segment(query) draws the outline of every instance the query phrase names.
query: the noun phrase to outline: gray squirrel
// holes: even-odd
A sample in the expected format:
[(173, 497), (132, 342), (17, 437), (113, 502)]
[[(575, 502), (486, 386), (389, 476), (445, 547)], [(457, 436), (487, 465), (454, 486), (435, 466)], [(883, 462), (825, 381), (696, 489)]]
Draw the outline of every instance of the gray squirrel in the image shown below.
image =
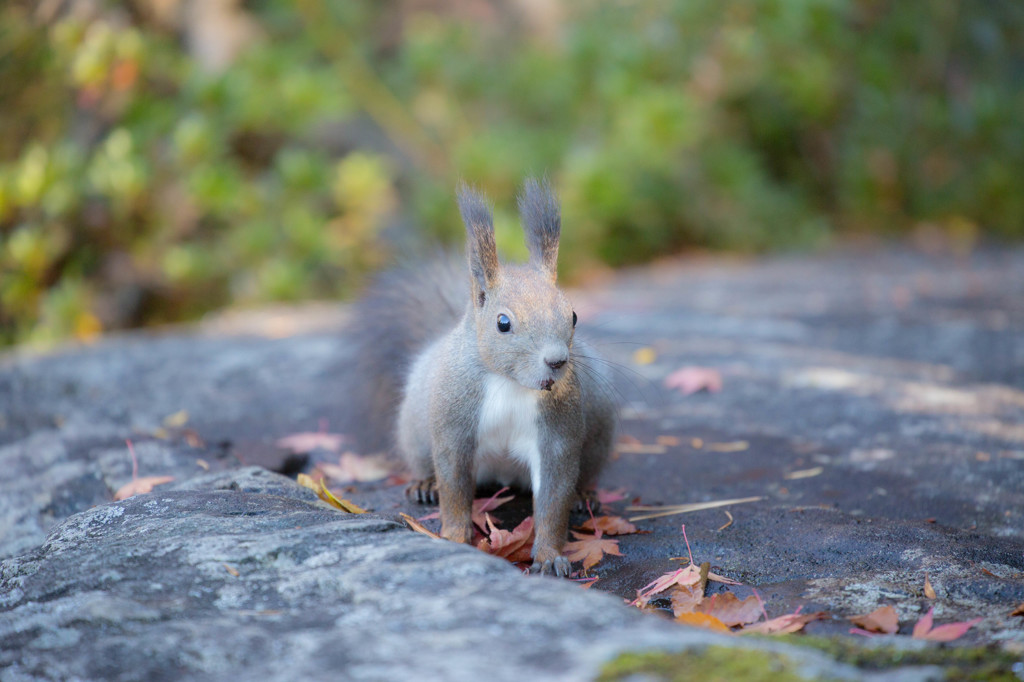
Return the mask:
[(572, 507), (586, 497), (611, 452), (617, 416), (604, 367), (590, 346), (575, 336), (577, 317), (567, 297), (556, 285), (561, 218), (559, 205), (547, 181), (528, 179), (518, 201), (530, 258), (526, 265), (503, 264), (498, 261), (491, 210), (483, 196), (463, 185), (458, 190), (458, 205), (467, 230), (468, 277), (442, 258), (387, 272), (356, 307), (358, 346), (357, 368), (365, 388), (356, 430), (374, 431), (393, 422), (395, 446), (417, 479), (407, 491), (416, 502), (439, 503), (443, 538), (468, 544), (473, 536), (471, 512), (477, 484), (513, 485), (533, 492), (535, 537), (531, 571), (568, 576), (571, 562), (562, 554)]

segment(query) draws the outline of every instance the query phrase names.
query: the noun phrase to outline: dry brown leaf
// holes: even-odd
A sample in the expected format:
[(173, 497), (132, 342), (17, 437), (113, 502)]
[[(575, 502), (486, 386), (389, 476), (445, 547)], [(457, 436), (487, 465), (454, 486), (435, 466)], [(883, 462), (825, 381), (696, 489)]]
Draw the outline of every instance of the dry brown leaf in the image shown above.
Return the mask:
[(665, 388), (676, 389), (685, 395), (690, 395), (705, 390), (711, 393), (721, 392), (723, 383), (720, 371), (710, 368), (691, 366), (685, 366), (668, 375), (664, 381)]
[(731, 629), (724, 623), (713, 615), (702, 613), (682, 613), (675, 617), (678, 622), (687, 625), (706, 628), (715, 631), (727, 633), (732, 633)]
[(363, 456), (350, 452), (346, 452), (340, 455), (338, 464), (322, 463), (318, 465), (325, 475), (338, 483), (367, 482), (385, 479), (391, 472), (390, 464), (387, 459), (381, 456)]
[(596, 518), (592, 517), (582, 524), (581, 528), (594, 532), (599, 530), (606, 535), (620, 535), (638, 533), (636, 526), (621, 517), (617, 516), (604, 515)]
[(481, 498), (474, 500), (472, 510), (472, 522), (478, 526), (482, 531), (486, 532), (486, 524), (488, 516), (487, 512), (492, 511), (504, 504), (514, 499), (514, 495), (510, 495), (502, 497), (498, 497), (501, 493), (506, 492), (508, 488), (504, 487), (488, 498)]
[(936, 593), (930, 582), (927, 572), (925, 575), (924, 588), (924, 593), (927, 599), (936, 599), (937, 597)]
[(679, 437), (670, 435), (661, 435), (656, 438), (656, 444), (672, 447), (675, 447), (679, 445), (680, 441)]
[(442, 537), (434, 533), (421, 524), (416, 519), (405, 513), (399, 514), (410, 528), (415, 531), (441, 541)]
[(485, 517), (488, 532), (488, 536), (481, 540), (476, 547), (481, 550), (515, 563), (528, 562), (531, 558), (533, 539), (533, 517), (528, 517), (511, 531), (500, 529), (494, 525), (489, 515)]
[(1024, 617), (1024, 603), (1022, 603), (1016, 607), (1013, 612), (1010, 613), (1010, 616), (1017, 616)]
[(584, 572), (588, 570), (599, 562), (606, 554), (622, 556), (618, 546), (618, 541), (603, 539), (602, 533), (599, 529), (594, 535), (581, 534), (575, 531), (570, 531), (573, 536), (578, 538), (574, 541), (566, 543), (564, 548), (566, 557), (573, 562), (582, 561)]
[(799, 608), (795, 613), (785, 615), (746, 627), (741, 632), (746, 633), (775, 634), (785, 634), (792, 633), (802, 630), (806, 624), (810, 622), (829, 618), (829, 614), (824, 611), (807, 614), (801, 614)]
[(754, 623), (761, 618), (763, 611), (761, 604), (757, 597), (752, 595), (741, 601), (733, 592), (724, 592), (705, 599), (695, 606), (695, 613), (704, 613), (714, 617), (727, 626), (742, 626)]
[(276, 446), (298, 454), (305, 454), (317, 449), (327, 450), (333, 452), (338, 452), (345, 438), (342, 434), (338, 434), (322, 432), (300, 432), (276, 440)]
[(226, 563), (222, 564), (228, 573), (234, 577), (239, 577), (240, 575), (239, 571), (232, 567)]
[(933, 628), (933, 616), (934, 606), (927, 612), (914, 626), (912, 637), (916, 639), (941, 642), (948, 642), (960, 638), (972, 627), (983, 619), (977, 618), (969, 621), (946, 624)]
[(850, 620), (857, 626), (867, 632), (874, 633), (894, 634), (898, 632), (898, 617), (894, 608), (889, 605), (885, 605), (868, 614), (852, 617)]
[(685, 613), (693, 613), (698, 605), (704, 600), (704, 588), (698, 584), (693, 585), (677, 585), (673, 590), (671, 594), (671, 603), (673, 614), (677, 617)]
[(165, 484), (175, 480), (173, 476), (151, 476), (136, 478), (117, 490), (114, 497), (115, 500), (122, 500), (137, 495), (151, 492), (155, 486)]

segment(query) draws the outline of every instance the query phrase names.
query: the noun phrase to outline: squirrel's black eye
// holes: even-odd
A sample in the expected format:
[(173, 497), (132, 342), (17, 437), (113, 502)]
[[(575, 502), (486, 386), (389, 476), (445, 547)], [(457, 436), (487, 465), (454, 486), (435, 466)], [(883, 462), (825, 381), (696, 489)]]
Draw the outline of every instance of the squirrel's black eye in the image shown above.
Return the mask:
[(497, 327), (499, 332), (506, 333), (511, 331), (511, 320), (507, 315), (503, 314), (499, 314), (497, 321)]
[(577, 323), (577, 315), (574, 310), (572, 316), (572, 324), (574, 328), (576, 327)]

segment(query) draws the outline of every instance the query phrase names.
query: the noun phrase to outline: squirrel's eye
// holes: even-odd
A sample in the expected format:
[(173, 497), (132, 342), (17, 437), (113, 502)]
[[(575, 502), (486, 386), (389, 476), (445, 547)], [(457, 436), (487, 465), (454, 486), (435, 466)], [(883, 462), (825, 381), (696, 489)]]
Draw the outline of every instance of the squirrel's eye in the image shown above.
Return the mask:
[(577, 324), (577, 315), (574, 310), (572, 316), (572, 326), (575, 328)]
[(499, 332), (506, 333), (511, 331), (511, 320), (507, 315), (503, 314), (499, 314), (497, 321), (497, 327)]

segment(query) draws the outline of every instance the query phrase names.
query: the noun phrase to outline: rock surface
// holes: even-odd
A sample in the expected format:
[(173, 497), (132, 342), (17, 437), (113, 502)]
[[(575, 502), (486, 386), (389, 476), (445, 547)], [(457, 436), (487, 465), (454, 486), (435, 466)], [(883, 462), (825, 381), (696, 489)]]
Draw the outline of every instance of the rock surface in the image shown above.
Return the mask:
[[(223, 679), (255, 674), (268, 679), (328, 678), (589, 679), (616, 651), (719, 645), (783, 649), (807, 674), (857, 678), (864, 673), (786, 645), (714, 636), (624, 608), (620, 599), (678, 564), (683, 521), (696, 558), (760, 591), (772, 616), (799, 608), (831, 611), (834, 619), (809, 625), (812, 634), (846, 633), (849, 617), (891, 602), (898, 610), (903, 634), (932, 605), (938, 622), (984, 618), (962, 641), (1022, 651), (1024, 627), (1008, 615), (1024, 595), (1024, 251), (1007, 251), (951, 260), (900, 252), (755, 262), (703, 261), (668, 264), (620, 276), (572, 297), (582, 325), (617, 368), (625, 440), (602, 482), (650, 505), (760, 496), (760, 502), (722, 510), (638, 522), (649, 534), (621, 538), (622, 557), (603, 560), (595, 589), (519, 575), (514, 568), (473, 549), (431, 541), (394, 523), (395, 512), (426, 513), (407, 504), (396, 485), (359, 484), (344, 494), (377, 514), (354, 517), (327, 508), (307, 490), (251, 464), (292, 472), (304, 465), (274, 444), (295, 431), (341, 430), (353, 399), (343, 392), (350, 355), (344, 340), (344, 314), (328, 307), (302, 314), (281, 313), (239, 325), (223, 319), (194, 331), (112, 338), (92, 347), (0, 358), (0, 560), (0, 679)], [(666, 376), (683, 365), (712, 368), (722, 375), (722, 392), (684, 395), (661, 385)], [(134, 444), (140, 476), (173, 475), (176, 481), (147, 494), (111, 503), (115, 491), (133, 478), (127, 438)], [(530, 512), (522, 496), (499, 513), (510, 523)], [(939, 596), (933, 601), (922, 595), (926, 573)], [(900, 673), (927, 679), (927, 668)]]

